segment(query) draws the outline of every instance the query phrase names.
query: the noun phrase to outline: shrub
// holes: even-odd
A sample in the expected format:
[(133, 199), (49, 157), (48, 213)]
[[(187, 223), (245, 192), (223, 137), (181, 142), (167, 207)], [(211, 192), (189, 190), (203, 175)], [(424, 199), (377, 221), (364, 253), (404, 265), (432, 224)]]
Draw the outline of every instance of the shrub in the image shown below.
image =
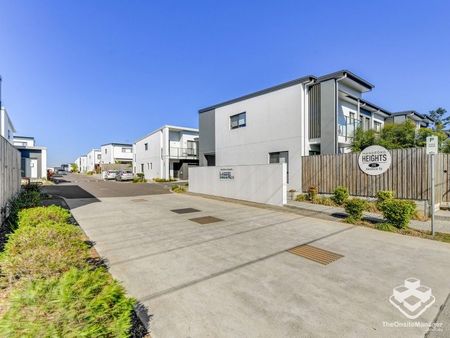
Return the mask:
[(367, 201), (362, 199), (354, 198), (350, 199), (345, 202), (345, 210), (349, 215), (350, 216), (346, 219), (349, 221), (353, 223), (361, 220), (363, 213), (366, 210), (367, 206)]
[(23, 209), (29, 208), (36, 207), (40, 205), (42, 200), (39, 190), (29, 189), (31, 190), (25, 190), (21, 191), (18, 195), (10, 201), (10, 211), (7, 222), (11, 230), (17, 229), (18, 224), (19, 212)]
[(0, 260), (0, 267), (3, 273), (8, 277), (11, 283), (14, 279), (27, 278), (32, 279), (51, 276), (58, 275), (68, 270), (72, 267), (86, 267), (89, 255), (87, 243), (83, 242), (81, 232), (76, 226), (65, 224), (57, 224), (51, 221), (40, 224), (36, 227), (21, 226), (10, 236)]
[(153, 181), (156, 182), (160, 183), (169, 182), (173, 182), (177, 180), (173, 178), (166, 179), (160, 178), (159, 178), (153, 178)]
[(86, 175), (94, 175), (95, 172), (93, 171), (88, 171), (87, 170)]
[(147, 182), (143, 173), (138, 173), (137, 172), (136, 177), (133, 178), (133, 183), (143, 183)]
[(318, 204), (328, 206), (335, 206), (336, 204), (331, 198), (322, 196), (319, 196), (312, 200), (313, 205), (314, 204)]
[(412, 201), (406, 200), (392, 199), (388, 199), (381, 203), (380, 208), (383, 213), (384, 218), (386, 219), (388, 223), (394, 226), (399, 229), (407, 227), (411, 219), (416, 213), (416, 204)]
[(333, 196), (330, 198), (338, 205), (343, 205), (345, 201), (349, 198), (349, 193), (347, 188), (342, 186), (338, 186), (334, 191)]
[(53, 206), (41, 207), (37, 207), (33, 208), (25, 209), (19, 212), (19, 226), (35, 226), (43, 222), (50, 221), (57, 223), (67, 223), (70, 218), (70, 212), (58, 206), (52, 205)]
[(318, 194), (318, 188), (314, 186), (310, 186), (312, 187), (309, 187), (308, 191), (309, 199), (310, 200), (312, 201), (316, 199)]
[(178, 193), (183, 193), (187, 191), (185, 190), (187, 190), (185, 186), (179, 185), (173, 185), (171, 188), (172, 191)]
[(378, 191), (376, 195), (377, 199), (377, 200), (376, 204), (377, 208), (381, 210), (381, 205), (384, 201), (389, 200), (394, 198), (394, 191)]
[(29, 281), (12, 292), (7, 300), (8, 304), (8, 309), (0, 320), (0, 336), (7, 337), (129, 337), (132, 324), (132, 313), (135, 303), (134, 299), (126, 297), (123, 287), (110, 276), (104, 269), (88, 270), (79, 270), (73, 268), (58, 278), (54, 277), (44, 280)]
[(309, 195), (307, 194), (300, 194), (296, 196), (295, 201), (305, 201), (309, 200)]

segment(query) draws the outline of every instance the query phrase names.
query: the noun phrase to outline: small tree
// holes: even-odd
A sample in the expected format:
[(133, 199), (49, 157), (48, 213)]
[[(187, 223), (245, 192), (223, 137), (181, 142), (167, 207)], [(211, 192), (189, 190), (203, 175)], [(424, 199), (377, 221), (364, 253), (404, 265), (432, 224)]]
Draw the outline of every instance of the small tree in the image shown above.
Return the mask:
[(407, 119), (404, 123), (398, 124), (389, 124), (385, 125), (380, 134), (380, 138), (378, 144), (388, 149), (410, 148), (415, 147), (416, 127), (413, 121)]
[(351, 148), (353, 152), (358, 152), (363, 150), (368, 147), (376, 144), (377, 142), (377, 133), (373, 130), (369, 130), (365, 131), (360, 127), (356, 129)]
[(427, 116), (434, 120), (434, 129), (437, 130), (441, 129), (442, 130), (446, 129), (446, 127), (450, 126), (450, 115), (447, 115), (447, 113), (446, 109), (440, 107), (436, 109), (428, 112), (430, 113)]
[(78, 165), (76, 163), (72, 163), (71, 166), (71, 172), (78, 172)]

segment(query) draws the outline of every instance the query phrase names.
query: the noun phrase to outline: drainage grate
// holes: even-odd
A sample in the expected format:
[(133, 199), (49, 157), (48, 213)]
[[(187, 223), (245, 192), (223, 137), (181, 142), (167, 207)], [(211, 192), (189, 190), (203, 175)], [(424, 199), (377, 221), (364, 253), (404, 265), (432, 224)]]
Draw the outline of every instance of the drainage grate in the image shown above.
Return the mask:
[(301, 245), (288, 250), (287, 251), (291, 253), (308, 259), (317, 262), (321, 264), (326, 265), (335, 261), (340, 258), (345, 257), (339, 254), (316, 247), (309, 245)]
[(193, 208), (181, 208), (183, 209), (178, 209), (170, 210), (173, 212), (179, 214), (184, 214), (188, 213), (199, 212), (200, 210)]
[(208, 224), (223, 221), (223, 219), (218, 218), (211, 216), (204, 216), (206, 217), (201, 217), (189, 219), (191, 221), (201, 224)]
[(130, 201), (135, 202), (144, 202), (148, 200), (144, 199), (133, 199)]

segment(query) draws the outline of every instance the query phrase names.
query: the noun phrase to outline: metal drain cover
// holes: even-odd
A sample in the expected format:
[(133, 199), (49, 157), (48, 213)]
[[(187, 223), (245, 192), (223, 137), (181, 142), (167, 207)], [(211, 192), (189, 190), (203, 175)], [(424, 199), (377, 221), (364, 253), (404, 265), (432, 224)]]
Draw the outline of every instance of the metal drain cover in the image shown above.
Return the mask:
[(201, 217), (189, 219), (191, 221), (201, 224), (208, 224), (223, 221), (223, 219), (218, 218), (211, 216), (203, 216), (205, 217)]
[(326, 265), (335, 261), (345, 256), (333, 252), (309, 245), (302, 245), (286, 250), (291, 253), (308, 259), (317, 262), (321, 264)]
[(173, 212), (179, 214), (184, 214), (188, 213), (199, 212), (200, 210), (193, 208), (184, 208), (180, 209), (176, 209), (170, 210)]

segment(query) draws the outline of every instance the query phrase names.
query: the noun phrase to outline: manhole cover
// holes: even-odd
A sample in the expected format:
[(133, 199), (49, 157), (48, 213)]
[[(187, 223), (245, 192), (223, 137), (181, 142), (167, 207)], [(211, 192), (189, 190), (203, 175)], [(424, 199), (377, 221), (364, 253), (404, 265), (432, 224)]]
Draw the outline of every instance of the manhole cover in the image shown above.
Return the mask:
[(133, 199), (130, 201), (135, 202), (144, 202), (148, 200), (144, 199)]
[(184, 214), (188, 213), (199, 212), (200, 210), (193, 208), (184, 208), (180, 209), (176, 209), (170, 210), (173, 212), (179, 214)]
[(218, 218), (211, 216), (203, 216), (205, 217), (201, 217), (189, 219), (191, 221), (201, 224), (208, 224), (223, 221), (223, 219)]
[(344, 256), (333, 252), (309, 245), (301, 245), (288, 250), (287, 251), (291, 253), (308, 259), (317, 262), (321, 264), (326, 265), (335, 261), (340, 258), (344, 257)]

